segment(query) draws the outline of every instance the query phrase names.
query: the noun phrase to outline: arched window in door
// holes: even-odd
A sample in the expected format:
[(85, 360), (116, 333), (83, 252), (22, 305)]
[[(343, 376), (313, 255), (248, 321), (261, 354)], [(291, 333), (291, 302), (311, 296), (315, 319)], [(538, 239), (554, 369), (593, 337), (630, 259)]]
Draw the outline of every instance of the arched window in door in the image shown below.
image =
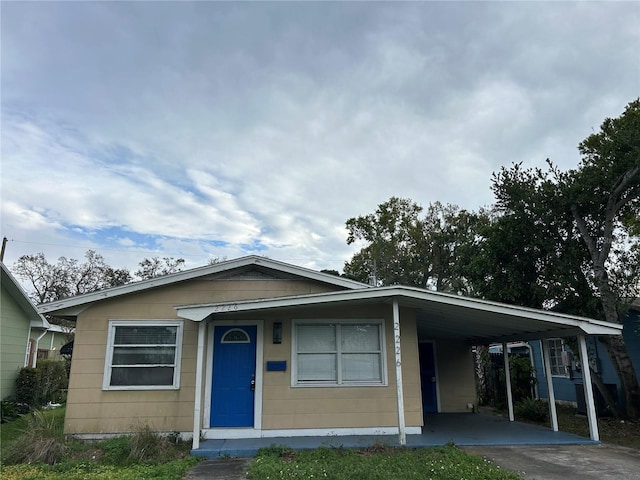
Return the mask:
[(221, 343), (250, 343), (250, 339), (248, 334), (243, 330), (238, 328), (234, 328), (225, 333), (221, 340)]

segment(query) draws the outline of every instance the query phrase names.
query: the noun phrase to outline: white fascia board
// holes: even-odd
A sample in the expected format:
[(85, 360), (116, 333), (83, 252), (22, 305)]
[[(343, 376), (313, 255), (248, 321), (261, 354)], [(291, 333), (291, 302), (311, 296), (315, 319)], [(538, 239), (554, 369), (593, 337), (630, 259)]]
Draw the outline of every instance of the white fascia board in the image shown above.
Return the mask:
[(179, 317), (195, 321), (201, 321), (213, 314), (260, 310), (284, 307), (317, 305), (322, 304), (333, 304), (346, 301), (373, 300), (409, 299), (427, 302), (432, 302), (489, 312), (507, 316), (531, 319), (566, 327), (579, 329), (590, 335), (619, 335), (622, 331), (622, 325), (615, 324), (582, 317), (567, 315), (524, 307), (516, 306), (442, 293), (428, 291), (412, 287), (378, 287), (365, 289), (253, 300), (208, 304), (175, 306)]
[(83, 310), (74, 308), (83, 305), (106, 299), (159, 287), (252, 265), (263, 266), (278, 271), (350, 289), (361, 289), (371, 287), (366, 284), (345, 278), (300, 267), (258, 256), (249, 256), (183, 271), (104, 290), (38, 305), (39, 313), (55, 313), (64, 312), (66, 316)]

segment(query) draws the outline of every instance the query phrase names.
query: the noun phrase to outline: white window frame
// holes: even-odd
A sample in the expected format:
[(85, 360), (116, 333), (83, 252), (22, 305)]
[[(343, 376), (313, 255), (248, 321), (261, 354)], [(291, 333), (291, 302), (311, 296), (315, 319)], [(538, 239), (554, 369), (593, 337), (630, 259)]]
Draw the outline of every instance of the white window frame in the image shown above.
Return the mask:
[[(103, 378), (103, 390), (176, 390), (180, 388), (181, 357), (184, 322), (177, 320), (150, 320), (146, 321), (136, 320), (110, 320), (108, 326), (108, 337), (106, 349), (104, 373)], [(115, 335), (116, 329), (121, 326), (138, 327), (169, 326), (177, 326), (176, 335), (175, 354), (173, 366), (174, 370), (173, 381), (172, 385), (137, 385), (115, 386), (110, 385)]]
[[(295, 320), (292, 322), (291, 381), (291, 386), (296, 388), (321, 387), (338, 388), (351, 387), (388, 387), (387, 357), (386, 346), (386, 329), (384, 319), (324, 319), (313, 319)], [(322, 381), (314, 382), (308, 381), (302, 382), (298, 382), (297, 366), (298, 362), (297, 341), (297, 327), (300, 325), (334, 325), (338, 326), (365, 325), (377, 325), (379, 329), (381, 381), (345, 381), (340, 378), (342, 373), (340, 342), (337, 342), (337, 358), (336, 373), (337, 379), (334, 381)]]
[[(564, 353), (567, 352), (566, 344), (562, 338), (550, 338), (543, 340), (547, 343), (547, 347), (549, 354), (549, 363), (550, 361), (549, 369), (551, 372), (552, 377), (557, 377), (564, 378), (569, 377), (568, 369), (563, 360)], [(563, 373), (558, 373), (557, 370), (554, 373), (554, 364), (551, 359), (559, 359), (558, 365), (561, 365), (563, 369)], [(555, 342), (560, 341), (560, 348), (559, 357), (557, 354), (557, 346), (552, 347), (551, 342)]]

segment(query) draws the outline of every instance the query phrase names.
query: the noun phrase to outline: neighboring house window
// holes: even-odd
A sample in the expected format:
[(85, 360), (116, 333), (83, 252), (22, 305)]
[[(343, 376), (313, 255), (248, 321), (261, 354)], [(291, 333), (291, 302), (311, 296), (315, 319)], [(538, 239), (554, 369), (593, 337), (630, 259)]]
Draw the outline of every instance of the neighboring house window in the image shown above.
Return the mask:
[(170, 321), (152, 321), (143, 323), (131, 321), (110, 321), (109, 327), (103, 389), (179, 389), (179, 376), (183, 326), (182, 322)]
[(568, 376), (564, 358), (566, 358), (564, 340), (557, 338), (553, 339), (548, 339), (547, 342), (548, 347), (550, 368), (552, 376)]
[(383, 325), (382, 321), (370, 322), (361, 322), (345, 321), (328, 323), (318, 322), (299, 322), (295, 324), (293, 352), (294, 364), (292, 384), (297, 386), (310, 385), (386, 385), (384, 352)]

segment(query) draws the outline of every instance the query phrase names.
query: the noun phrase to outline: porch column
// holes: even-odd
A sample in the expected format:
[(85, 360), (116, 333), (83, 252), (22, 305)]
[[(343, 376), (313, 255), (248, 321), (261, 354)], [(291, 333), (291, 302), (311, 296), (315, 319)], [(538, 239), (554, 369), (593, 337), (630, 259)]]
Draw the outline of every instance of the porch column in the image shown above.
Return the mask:
[(551, 424), (553, 431), (558, 432), (558, 426), (557, 413), (555, 401), (555, 396), (553, 384), (550, 364), (548, 344), (546, 339), (542, 339), (541, 344), (543, 356), (543, 361), (548, 391), (549, 413), (550, 411)]
[(580, 355), (580, 360), (582, 368), (582, 372), (584, 387), (584, 391), (590, 434), (590, 438), (595, 441), (599, 441), (599, 436), (592, 384), (590, 370), (588, 355), (586, 345), (586, 339), (584, 334), (579, 334), (578, 339)]
[(194, 413), (192, 448), (194, 450), (199, 448), (200, 440), (201, 416), (202, 390), (202, 377), (204, 361), (204, 348), (206, 321), (201, 319), (198, 326), (198, 339), (197, 343), (196, 372), (195, 390)]
[(508, 347), (506, 342), (503, 342), (502, 346), (503, 348), (503, 354), (505, 374), (505, 378), (507, 394), (507, 399), (509, 415), (509, 420), (513, 422), (514, 420), (514, 413), (512, 393), (509, 364)]
[(393, 323), (394, 331), (396, 374), (397, 400), (399, 436), (399, 444), (402, 446), (406, 445), (406, 438), (405, 417), (404, 408), (403, 387), (402, 372), (401, 347), (399, 309), (398, 302), (394, 298), (393, 303)]

